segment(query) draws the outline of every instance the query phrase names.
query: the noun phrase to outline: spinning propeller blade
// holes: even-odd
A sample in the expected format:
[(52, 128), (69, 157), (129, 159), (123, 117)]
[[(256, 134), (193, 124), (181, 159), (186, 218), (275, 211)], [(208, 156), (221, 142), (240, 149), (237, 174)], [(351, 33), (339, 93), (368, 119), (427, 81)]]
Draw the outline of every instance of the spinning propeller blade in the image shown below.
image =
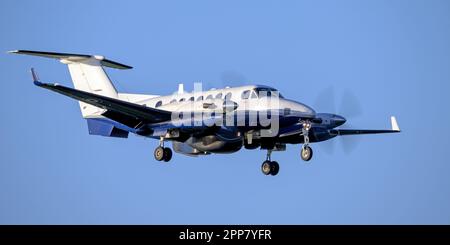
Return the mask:
[[(315, 104), (315, 109), (320, 112), (332, 113), (340, 115), (348, 119), (351, 118), (356, 118), (362, 115), (363, 111), (360, 103), (356, 95), (346, 88), (342, 94), (340, 101), (339, 109), (340, 110), (336, 111), (336, 95), (335, 88), (332, 86), (324, 89), (318, 94)], [(341, 143), (344, 152), (348, 154), (354, 151), (359, 141), (356, 137), (340, 137), (338, 139)], [(325, 152), (331, 154), (334, 152), (335, 144), (336, 140), (331, 139), (329, 140), (318, 144)], [(347, 122), (346, 127), (350, 126)]]

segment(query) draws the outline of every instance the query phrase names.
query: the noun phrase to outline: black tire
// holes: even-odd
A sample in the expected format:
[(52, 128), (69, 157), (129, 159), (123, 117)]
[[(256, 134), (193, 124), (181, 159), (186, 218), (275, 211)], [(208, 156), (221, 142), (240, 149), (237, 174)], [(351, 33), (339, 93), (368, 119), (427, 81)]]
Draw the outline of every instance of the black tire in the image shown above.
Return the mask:
[(171, 160), (173, 153), (172, 155), (172, 150), (169, 148), (164, 148), (164, 153), (163, 151), (164, 156), (163, 159), (165, 162), (169, 162)]
[(263, 174), (267, 175), (271, 174), (271, 162), (269, 161), (264, 161), (261, 167), (261, 169), (263, 173)]
[(155, 149), (154, 154), (154, 156), (157, 161), (162, 161), (164, 158), (164, 148), (160, 146), (159, 146)]
[(302, 147), (301, 154), (301, 156), (302, 160), (307, 161), (308, 161), (312, 158), (313, 154), (313, 149), (308, 146), (304, 147)]
[(271, 167), (270, 174), (274, 176), (278, 174), (280, 166), (279, 168), (279, 166), (278, 162), (274, 161), (273, 160), (270, 164), (270, 169)]

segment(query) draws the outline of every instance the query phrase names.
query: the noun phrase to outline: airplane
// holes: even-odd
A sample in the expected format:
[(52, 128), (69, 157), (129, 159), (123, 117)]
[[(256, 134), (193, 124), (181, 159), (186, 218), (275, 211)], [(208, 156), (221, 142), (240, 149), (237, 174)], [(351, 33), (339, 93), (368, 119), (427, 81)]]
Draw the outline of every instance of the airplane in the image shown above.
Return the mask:
[(172, 151), (164, 142), (171, 141), (174, 152), (190, 156), (208, 155), (213, 153), (222, 154), (234, 153), (242, 148), (267, 150), (266, 158), (260, 168), (264, 175), (276, 176), (280, 168), (278, 162), (271, 160), (272, 151), (284, 151), (287, 144), (301, 144), (300, 158), (309, 162), (314, 154), (310, 143), (326, 141), (338, 136), (369, 134), (394, 133), (400, 132), (396, 117), (391, 117), (391, 129), (376, 130), (356, 129), (344, 129), (338, 128), (347, 121), (343, 116), (331, 113), (317, 113), (311, 107), (299, 102), (285, 98), (275, 88), (261, 85), (251, 85), (207, 90), (198, 89), (191, 92), (184, 92), (184, 85), (180, 84), (177, 92), (167, 96), (119, 93), (106, 73), (104, 67), (119, 69), (132, 69), (132, 67), (107, 59), (103, 56), (93, 55), (20, 50), (15, 50), (8, 53), (53, 58), (68, 66), (74, 88), (67, 87), (56, 83), (44, 83), (39, 80), (33, 68), (31, 69), (34, 85), (65, 95), (79, 101), (82, 117), (86, 119), (89, 134), (111, 137), (127, 138), (130, 133), (159, 140), (159, 144), (154, 151), (154, 158), (158, 161), (169, 162), (172, 157)]

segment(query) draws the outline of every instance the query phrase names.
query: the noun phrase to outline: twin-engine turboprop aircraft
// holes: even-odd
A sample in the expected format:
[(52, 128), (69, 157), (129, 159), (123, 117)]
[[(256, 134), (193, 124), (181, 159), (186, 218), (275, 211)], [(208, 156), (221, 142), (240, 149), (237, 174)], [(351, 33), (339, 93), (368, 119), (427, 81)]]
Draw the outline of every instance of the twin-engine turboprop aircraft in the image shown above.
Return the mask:
[(276, 175), (279, 171), (279, 164), (271, 159), (271, 151), (282, 151), (286, 149), (286, 144), (302, 144), (300, 157), (305, 161), (309, 161), (314, 155), (309, 143), (325, 141), (337, 136), (363, 134), (396, 133), (400, 131), (395, 117), (391, 117), (391, 130), (381, 130), (339, 129), (347, 120), (342, 116), (329, 113), (317, 113), (309, 106), (283, 97), (276, 89), (266, 86), (255, 85), (202, 91), (200, 87), (192, 92), (185, 92), (181, 84), (177, 93), (165, 96), (119, 93), (102, 67), (121, 69), (131, 69), (132, 67), (109, 60), (102, 56), (20, 50), (16, 50), (9, 53), (31, 55), (57, 59), (62, 63), (67, 65), (75, 88), (70, 88), (62, 85), (40, 82), (32, 68), (34, 84), (78, 100), (83, 118), (87, 119), (89, 134), (126, 138), (130, 132), (142, 136), (159, 139), (159, 143), (154, 152), (155, 160), (168, 162), (172, 157), (172, 150), (163, 143), (170, 141), (175, 152), (191, 156), (207, 155), (213, 153), (235, 153), (243, 147), (247, 149), (267, 149), (267, 156), (261, 167), (262, 171), (265, 175)]

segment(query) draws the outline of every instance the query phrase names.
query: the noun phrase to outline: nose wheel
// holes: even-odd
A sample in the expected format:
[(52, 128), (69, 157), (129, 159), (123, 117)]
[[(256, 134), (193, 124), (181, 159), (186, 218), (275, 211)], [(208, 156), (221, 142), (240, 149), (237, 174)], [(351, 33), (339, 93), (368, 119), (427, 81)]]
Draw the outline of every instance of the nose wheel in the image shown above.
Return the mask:
[(279, 170), (279, 166), (278, 162), (274, 161), (271, 161), (271, 150), (268, 150), (266, 162), (265, 160), (261, 166), (261, 169), (264, 175), (270, 175), (274, 176), (278, 174)]
[(164, 147), (164, 142), (162, 138), (160, 141), (160, 145), (156, 148), (154, 152), (154, 156), (157, 161), (163, 161), (167, 162), (171, 160), (173, 154), (171, 149), (167, 147)]
[(311, 159), (313, 155), (313, 151), (311, 147), (307, 146), (303, 146), (301, 150), (301, 156), (302, 160), (307, 161), (311, 160)]

